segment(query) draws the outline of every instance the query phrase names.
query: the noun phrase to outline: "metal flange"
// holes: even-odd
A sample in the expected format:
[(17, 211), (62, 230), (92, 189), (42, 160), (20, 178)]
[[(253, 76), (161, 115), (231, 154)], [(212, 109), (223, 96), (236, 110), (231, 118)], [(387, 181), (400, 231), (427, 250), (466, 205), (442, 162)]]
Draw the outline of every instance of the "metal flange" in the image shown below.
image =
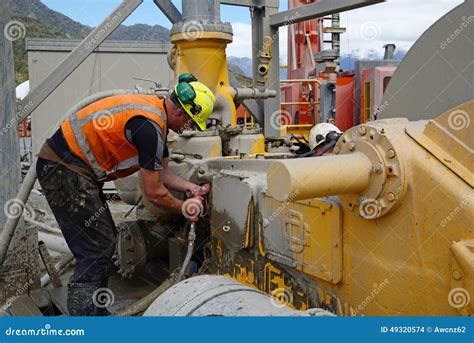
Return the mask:
[(339, 140), (334, 149), (335, 154), (345, 154), (362, 153), (371, 161), (372, 166), (369, 185), (360, 195), (347, 195), (342, 197), (346, 202), (351, 211), (358, 209), (360, 216), (366, 219), (374, 219), (379, 218), (393, 211), (400, 203), (405, 193), (407, 186), (405, 168), (402, 160), (394, 144), (396, 132), (391, 132), (390, 125), (386, 125), (389, 121), (382, 123), (373, 123), (362, 125), (352, 128), (344, 133)]
[(119, 269), (119, 274), (125, 278), (130, 278), (135, 274), (143, 271), (146, 263), (146, 246), (145, 239), (138, 223), (134, 221), (124, 222), (117, 225), (117, 245), (116, 252), (113, 258), (115, 264)]

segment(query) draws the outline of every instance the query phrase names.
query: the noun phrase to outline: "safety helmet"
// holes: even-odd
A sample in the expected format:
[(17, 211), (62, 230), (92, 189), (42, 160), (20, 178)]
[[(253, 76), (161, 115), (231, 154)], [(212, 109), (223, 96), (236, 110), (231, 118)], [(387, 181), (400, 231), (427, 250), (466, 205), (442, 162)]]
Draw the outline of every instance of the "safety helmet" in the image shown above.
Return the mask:
[(317, 147), (324, 143), (328, 137), (329, 134), (332, 133), (342, 134), (342, 132), (334, 125), (330, 123), (319, 123), (312, 128), (309, 135), (309, 144), (311, 149), (313, 150)]
[(174, 90), (171, 95), (171, 99), (177, 106), (182, 108), (200, 129), (203, 132), (206, 128), (206, 121), (212, 113), (216, 100), (214, 95), (208, 87), (202, 83), (198, 82), (196, 78), (192, 74), (184, 73), (179, 76), (177, 85), (174, 88)]

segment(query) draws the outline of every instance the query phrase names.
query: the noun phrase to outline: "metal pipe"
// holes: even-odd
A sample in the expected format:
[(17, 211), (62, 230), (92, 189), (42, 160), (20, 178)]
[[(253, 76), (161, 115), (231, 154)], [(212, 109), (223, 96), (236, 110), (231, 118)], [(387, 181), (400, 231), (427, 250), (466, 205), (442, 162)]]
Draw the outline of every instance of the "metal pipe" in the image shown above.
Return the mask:
[(46, 247), (51, 250), (65, 254), (72, 255), (72, 253), (67, 244), (64, 238), (64, 237), (57, 235), (41, 231), (38, 231), (38, 239), (39, 241), (43, 241)]
[(220, 22), (220, 5), (219, 0), (183, 0), (182, 3), (182, 20), (183, 22), (196, 20), (200, 20), (206, 22), (215, 23)]
[[(74, 256), (67, 256), (63, 258), (55, 265), (55, 267), (59, 275), (63, 274), (62, 273), (69, 264), (74, 260)], [(41, 287), (45, 287), (51, 282), (50, 277), (48, 273), (45, 273), (41, 278)]]
[(308, 78), (304, 79), (282, 79), (281, 78), (280, 83), (299, 83), (306, 82), (311, 83), (313, 82), (319, 85), (321, 84), (321, 81), (313, 78)]
[(393, 60), (394, 58), (394, 53), (396, 46), (395, 44), (387, 44), (383, 46), (384, 50), (384, 60)]
[(319, 102), (283, 102), (279, 105), (283, 106), (288, 105), (288, 106), (291, 105), (311, 105), (318, 104), (321, 102), (317, 101)]
[(233, 97), (235, 101), (239, 101), (249, 99), (263, 99), (272, 98), (276, 97), (277, 93), (275, 90), (271, 90), (267, 89), (261, 90), (252, 87), (246, 88), (241, 88), (229, 87), (229, 92)]
[(297, 69), (296, 56), (296, 48), (295, 43), (296, 45), (295, 37), (294, 24), (291, 24), (290, 27), (290, 31), (291, 39), (290, 44), (291, 42), (291, 50), (292, 66), (292, 70), (296, 70)]
[(0, 239), (0, 266), (2, 266), (5, 260), (6, 255), (12, 239), (14, 235), (18, 222), (22, 216), (25, 205), (28, 199), (37, 177), (36, 172), (36, 160), (34, 160), (23, 181), (17, 194), (15, 203), (18, 207), (19, 212), (18, 215), (8, 217), (4, 226)]
[(316, 65), (313, 52), (311, 43), (310, 34), (305, 34), (306, 41), (308, 46), (308, 52), (310, 56), (310, 60), (313, 68), (317, 67), (316, 66)]
[(29, 223), (37, 227), (39, 230), (58, 235), (62, 235), (62, 231), (59, 229), (52, 227), (40, 222), (30, 218), (26, 217), (24, 217), (24, 220)]
[(327, 156), (276, 161), (272, 163), (267, 172), (267, 183), (270, 194), (278, 201), (293, 201), (334, 195), (359, 193), (366, 189), (369, 185), (370, 174), (372, 165), (369, 159), (363, 153), (354, 153), (352, 154)]
[(322, 51), (324, 50), (324, 31), (323, 22), (323, 18), (319, 18), (318, 22), (319, 30), (319, 41), (320, 45), (319, 50)]

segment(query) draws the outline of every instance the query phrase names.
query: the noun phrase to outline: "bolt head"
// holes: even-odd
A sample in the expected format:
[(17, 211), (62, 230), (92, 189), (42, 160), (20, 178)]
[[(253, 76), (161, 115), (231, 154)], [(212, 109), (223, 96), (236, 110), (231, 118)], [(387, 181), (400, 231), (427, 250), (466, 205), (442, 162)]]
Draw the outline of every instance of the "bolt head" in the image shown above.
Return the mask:
[(379, 174), (382, 172), (382, 168), (380, 164), (378, 163), (377, 163), (373, 165), (372, 168), (372, 172)]
[(394, 150), (393, 149), (389, 149), (387, 153), (388, 157), (391, 159), (395, 158), (396, 154)]
[(365, 126), (360, 126), (357, 128), (357, 132), (362, 136), (366, 134), (367, 132), (367, 130)]
[(388, 193), (387, 198), (390, 202), (393, 202), (396, 198), (396, 197), (393, 193), (389, 192), (391, 193)]
[(355, 150), (356, 146), (356, 143), (354, 142), (350, 142), (348, 146), (349, 146), (349, 151), (351, 151), (351, 152)]
[(453, 278), (458, 281), (459, 280), (460, 280), (462, 276), (458, 270), (454, 270), (452, 274)]

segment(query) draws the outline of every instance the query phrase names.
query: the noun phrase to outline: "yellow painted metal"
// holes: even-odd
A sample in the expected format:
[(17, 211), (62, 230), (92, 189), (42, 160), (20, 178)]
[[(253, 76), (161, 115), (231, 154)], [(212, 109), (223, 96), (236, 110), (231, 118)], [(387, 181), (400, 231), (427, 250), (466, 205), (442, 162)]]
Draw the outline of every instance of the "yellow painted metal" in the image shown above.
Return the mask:
[(420, 144), (433, 154), (442, 163), (448, 168), (465, 180), (472, 187), (474, 187), (474, 126), (471, 121), (474, 113), (474, 99), (452, 109), (444, 113), (434, 120), (428, 122), (422, 121), (407, 128), (407, 133)]
[(459, 310), (460, 314), (465, 315), (465, 316), (474, 314), (474, 301), (471, 300), (474, 293), (474, 241), (460, 241), (455, 243), (451, 246), (451, 250), (455, 258), (455, 261), (452, 266), (452, 280), (451, 284), (452, 288), (449, 299), (455, 307)]
[(338, 156), (326, 156), (310, 158), (292, 159), (275, 161), (268, 170), (267, 175), (267, 182), (270, 194), (279, 201), (308, 199), (319, 196), (319, 197), (350, 193), (357, 193), (362, 191), (368, 187), (369, 183), (371, 167), (372, 167), (370, 160), (364, 155), (360, 153)]
[(285, 136), (288, 134), (292, 134), (298, 137), (303, 137), (307, 140), (309, 139), (309, 135), (311, 130), (313, 126), (312, 124), (295, 124), (293, 125), (282, 125), (281, 130), (281, 136)]
[[(230, 84), (228, 74), (228, 69), (225, 50), (228, 43), (232, 41), (232, 35), (227, 33), (202, 31), (197, 37), (192, 37), (187, 33), (178, 33), (171, 35), (171, 42), (175, 44), (176, 48), (174, 53), (175, 63), (175, 75), (179, 75), (182, 73), (191, 73), (196, 76), (198, 80), (208, 86), (214, 93), (219, 102), (224, 103), (219, 105), (225, 109), (222, 113), (226, 118), (222, 118), (224, 124), (230, 124), (235, 127), (237, 121), (236, 114), (236, 109), (231, 94), (229, 94)], [(219, 106), (215, 112), (219, 114)]]
[[(271, 197), (265, 196), (265, 207), (270, 209), (266, 212), (273, 212), (274, 220), (278, 221), (283, 231), (285, 239), (289, 244), (288, 250), (289, 256), (295, 263), (297, 269), (307, 274), (335, 284), (339, 283), (342, 278), (342, 211), (336, 203), (323, 199), (314, 199), (287, 203), (284, 207)], [(286, 252), (273, 250), (274, 253), (282, 254), (286, 256)], [(271, 251), (270, 247), (266, 247), (267, 251)], [(273, 209), (281, 209), (274, 212)]]
[[(361, 216), (358, 203), (366, 200), (358, 195), (366, 183), (367, 164), (354, 152), (354, 160), (346, 160), (347, 155), (332, 156), (344, 163), (322, 158), (318, 162), (305, 159), (301, 162), (292, 160), (282, 164), (278, 160), (279, 172), (299, 175), (296, 179), (292, 175), (269, 177), (270, 192), (266, 196), (273, 196), (278, 183), (285, 191), (275, 191), (284, 200), (284, 194), (300, 189), (304, 196), (315, 194), (326, 195), (339, 193), (341, 180), (354, 194), (343, 194), (337, 198), (342, 210), (342, 219), (340, 223), (328, 221), (323, 226), (326, 232), (309, 230), (311, 218), (321, 218), (321, 206), (309, 206), (309, 201), (319, 201), (324, 199), (298, 201), (290, 197), (289, 202), (272, 201), (269, 206), (275, 211), (284, 207), (284, 219), (294, 224), (295, 212), (302, 214), (304, 222), (309, 223), (304, 232), (305, 240), (315, 244), (308, 244), (299, 240), (288, 240), (291, 255), (284, 268), (271, 262), (272, 251), (269, 250), (266, 229), (256, 225), (259, 255), (265, 258), (264, 284), (256, 286), (270, 294), (277, 291), (290, 292), (291, 307), (302, 308), (308, 305), (307, 294), (316, 291), (321, 305), (329, 306), (339, 315), (472, 315), (474, 311), (474, 232), (473, 228), (474, 208), (474, 193), (468, 175), (451, 166), (457, 163), (470, 170), (471, 155), (465, 153), (472, 143), (472, 124), (474, 120), (474, 111), (461, 107), (462, 114), (466, 116), (464, 129), (469, 132), (460, 133), (461, 128), (449, 125), (450, 111), (434, 121), (443, 129), (430, 127), (432, 122), (423, 122), (423, 134), (437, 145), (432, 145), (426, 140), (419, 144), (419, 138), (408, 135), (421, 123), (411, 123), (404, 120), (392, 120), (374, 121), (345, 134), (367, 136), (367, 140), (379, 145), (384, 156), (382, 160), (390, 166), (401, 165), (396, 169), (383, 171), (403, 180), (398, 187), (407, 189), (401, 192), (398, 206), (376, 218), (370, 219)], [(336, 284), (308, 268), (297, 267), (299, 262), (316, 265), (335, 259), (327, 237), (342, 221), (342, 276)], [(305, 288), (302, 296), (285, 270), (302, 270), (314, 283), (315, 290)], [(347, 175), (345, 169), (357, 174), (362, 170), (363, 183), (353, 184), (354, 175)], [(323, 173), (315, 167), (321, 164), (330, 165), (329, 171)], [(449, 154), (449, 162), (440, 157), (438, 148)], [(380, 134), (370, 138), (373, 128)], [(455, 145), (444, 145), (452, 140), (458, 140)], [(370, 169), (371, 176), (380, 169)]]

